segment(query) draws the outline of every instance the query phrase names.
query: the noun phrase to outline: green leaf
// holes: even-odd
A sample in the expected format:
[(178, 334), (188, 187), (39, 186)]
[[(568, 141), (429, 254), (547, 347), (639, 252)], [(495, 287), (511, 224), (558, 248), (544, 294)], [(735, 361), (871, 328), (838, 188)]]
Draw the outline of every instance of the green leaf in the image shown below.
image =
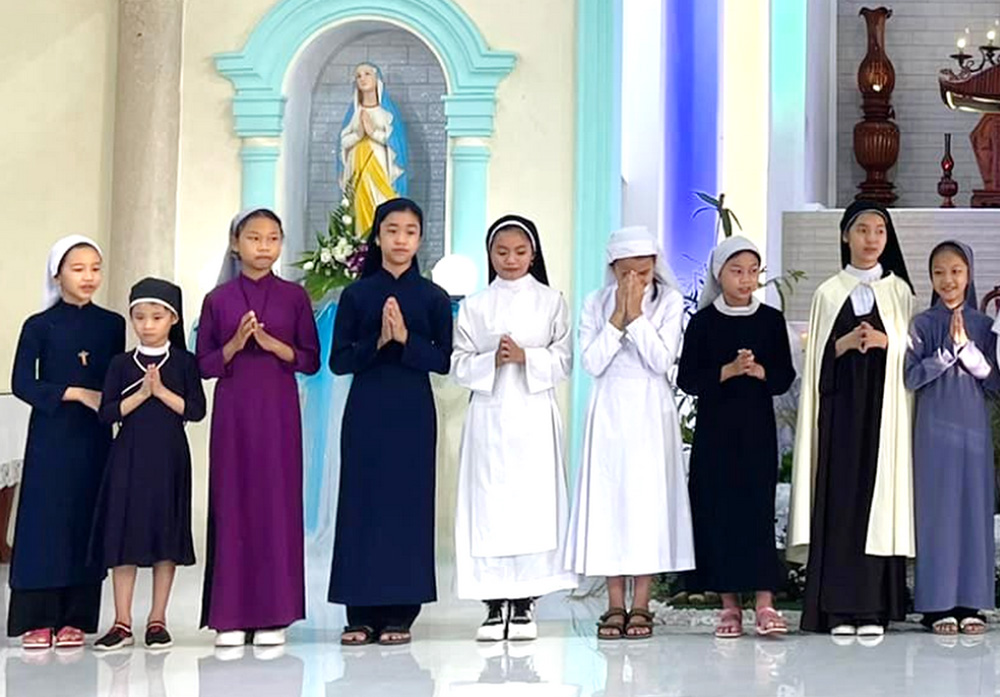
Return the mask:
[(723, 209), (720, 214), (720, 219), (725, 238), (728, 238), (732, 236), (732, 223), (729, 215), (727, 209)]
[(702, 192), (695, 192), (696, 196), (713, 208), (718, 209), (720, 204), (720, 200), (712, 197), (706, 193)]
[(727, 209), (724, 209), (732, 218), (736, 223), (740, 230), (742, 231), (742, 226), (739, 221), (735, 213), (730, 209), (726, 208)]

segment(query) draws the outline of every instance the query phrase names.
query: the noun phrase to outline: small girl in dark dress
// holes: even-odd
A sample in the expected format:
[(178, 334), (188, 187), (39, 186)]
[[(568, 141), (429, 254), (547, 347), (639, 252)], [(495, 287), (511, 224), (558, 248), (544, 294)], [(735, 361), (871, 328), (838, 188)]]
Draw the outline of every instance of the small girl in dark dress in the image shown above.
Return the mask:
[(184, 423), (199, 421), (205, 417), (206, 403), (196, 359), (184, 347), (181, 288), (164, 280), (148, 278), (137, 283), (130, 292), (130, 316), (139, 344), (134, 350), (114, 357), (108, 370), (99, 415), (103, 422), (122, 424), (112, 447), (99, 496), (91, 543), (91, 556), (103, 568), (112, 568), (116, 616), (114, 626), (94, 645), (97, 650), (112, 650), (132, 645), (132, 603), (137, 567), (153, 567), (153, 597), (144, 640), (148, 648), (167, 648), (173, 643), (164, 618), (176, 567), (195, 564), (191, 530), (191, 459)]

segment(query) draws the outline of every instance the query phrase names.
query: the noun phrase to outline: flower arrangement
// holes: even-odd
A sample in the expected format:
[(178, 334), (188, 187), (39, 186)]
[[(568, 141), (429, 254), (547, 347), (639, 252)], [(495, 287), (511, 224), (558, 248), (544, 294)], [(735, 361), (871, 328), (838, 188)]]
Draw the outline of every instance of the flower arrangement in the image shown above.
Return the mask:
[(333, 289), (345, 286), (357, 279), (360, 274), (367, 251), (367, 243), (355, 232), (353, 209), (353, 193), (349, 186), (338, 207), (330, 213), (327, 234), (317, 233), (317, 248), (304, 253), (301, 259), (293, 264), (304, 271), (303, 285), (313, 302), (320, 300)]

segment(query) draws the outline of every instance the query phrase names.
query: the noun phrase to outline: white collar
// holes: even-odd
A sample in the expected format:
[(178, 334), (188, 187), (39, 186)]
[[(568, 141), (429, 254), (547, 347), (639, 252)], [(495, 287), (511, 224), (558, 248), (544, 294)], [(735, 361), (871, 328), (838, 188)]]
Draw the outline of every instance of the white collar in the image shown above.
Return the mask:
[(534, 278), (530, 273), (523, 274), (523, 276), (513, 280), (506, 280), (497, 275), (494, 279), (491, 285), (501, 289), (520, 290), (530, 287)]
[(164, 356), (169, 352), (170, 344), (169, 340), (160, 347), (148, 347), (140, 343), (136, 350), (144, 355), (153, 356)]
[(879, 262), (875, 266), (869, 269), (860, 269), (849, 264), (843, 268), (847, 273), (856, 278), (861, 282), (869, 284), (881, 279), (883, 276), (883, 268)]
[(713, 302), (713, 306), (721, 313), (728, 316), (749, 316), (754, 314), (760, 307), (760, 301), (752, 295), (750, 304), (746, 306), (729, 306), (725, 301), (724, 297), (721, 293)]

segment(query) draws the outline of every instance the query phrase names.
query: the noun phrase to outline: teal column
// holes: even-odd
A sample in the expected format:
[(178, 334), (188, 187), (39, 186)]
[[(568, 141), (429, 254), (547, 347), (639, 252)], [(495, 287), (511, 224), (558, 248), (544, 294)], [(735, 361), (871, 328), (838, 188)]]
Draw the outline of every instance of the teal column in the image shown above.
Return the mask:
[(484, 288), (486, 276), (486, 263), (484, 241), (486, 228), (487, 174), (490, 153), (489, 148), (483, 145), (455, 144), (452, 149), (451, 158), (452, 166), (451, 253), (464, 255), (476, 262), (479, 271), (477, 287)]
[[(577, 37), (576, 153), (572, 310), (578, 324), (584, 297), (604, 283), (606, 242), (610, 232), (621, 225), (621, 72), (622, 0), (578, 0)], [(575, 356), (572, 381), (569, 438), (571, 456), (569, 463), (571, 482), (575, 477), (581, 457), (583, 432), (590, 381), (579, 362), (579, 346)]]
[(275, 203), (276, 171), (280, 148), (276, 145), (244, 145), (239, 153), (242, 163), (242, 176), (241, 207), (244, 209), (252, 207), (262, 207), (273, 208)]

